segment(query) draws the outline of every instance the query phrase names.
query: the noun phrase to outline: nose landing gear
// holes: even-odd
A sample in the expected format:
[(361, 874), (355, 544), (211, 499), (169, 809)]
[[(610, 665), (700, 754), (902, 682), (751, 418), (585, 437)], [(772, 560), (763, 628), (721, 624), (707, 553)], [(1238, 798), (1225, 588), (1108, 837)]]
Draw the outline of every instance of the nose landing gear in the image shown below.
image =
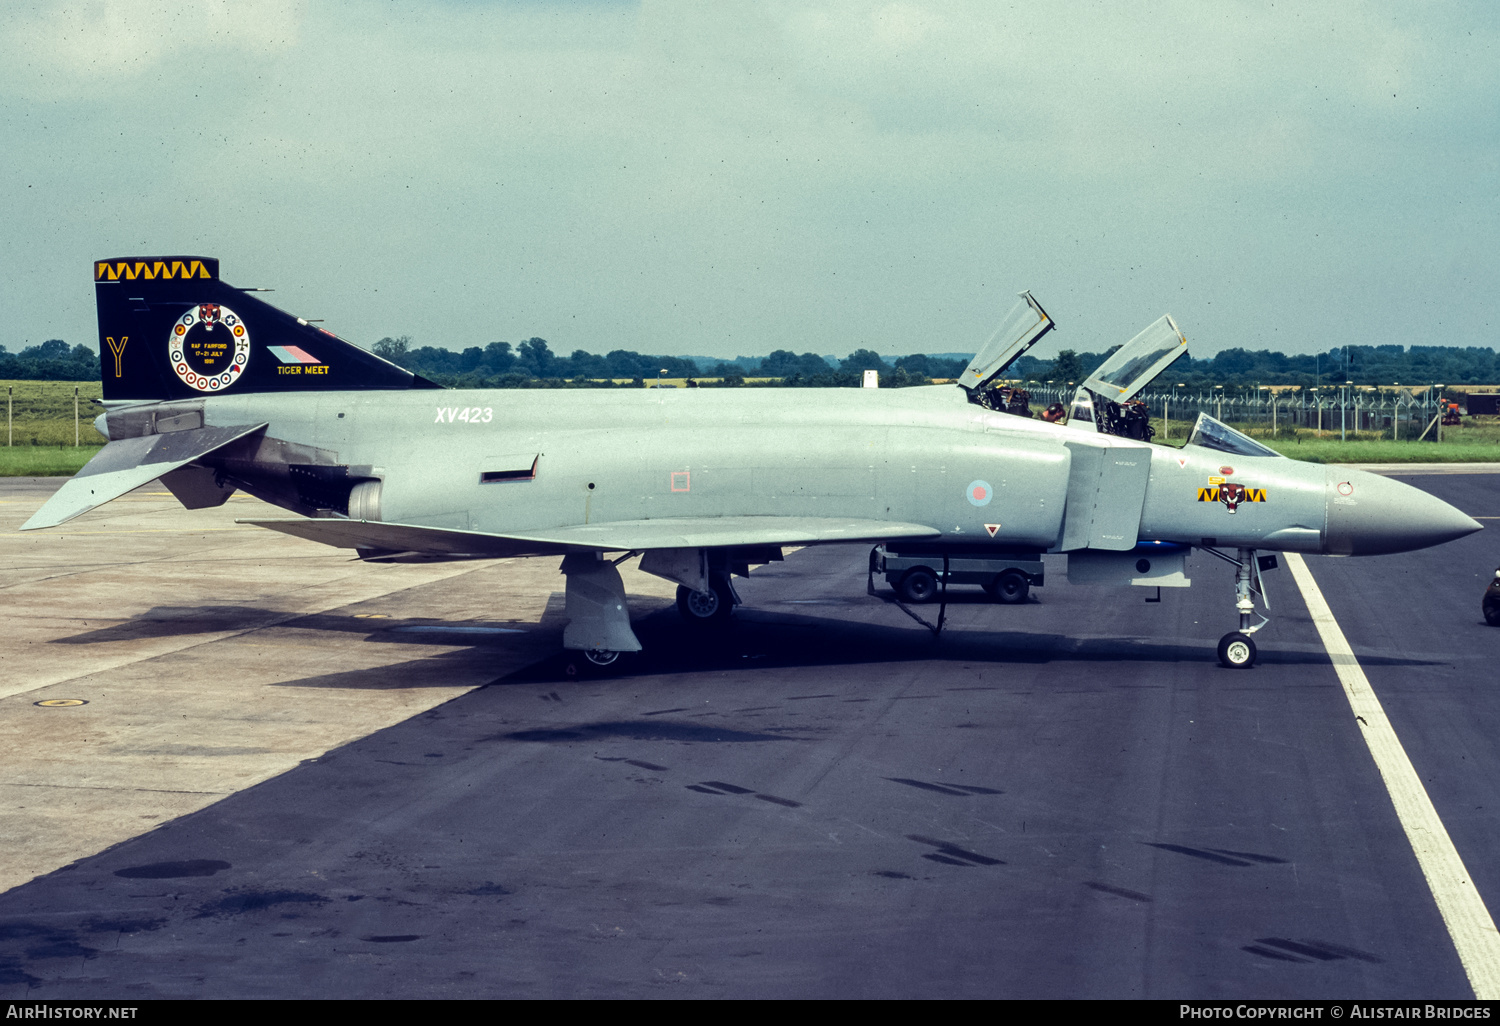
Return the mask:
[(1236, 567), (1235, 582), (1236, 609), (1239, 619), (1239, 629), (1227, 634), (1220, 639), (1217, 649), (1218, 660), (1224, 667), (1234, 669), (1249, 669), (1257, 660), (1257, 648), (1251, 636), (1269, 623), (1269, 617), (1261, 616), (1258, 624), (1250, 623), (1255, 614), (1254, 596), (1258, 594), (1263, 605), (1268, 611), (1270, 606), (1261, 575), (1262, 571), (1276, 568), (1277, 563), (1275, 555), (1257, 557), (1254, 549), (1238, 548), (1236, 558), (1205, 545), (1204, 550)]

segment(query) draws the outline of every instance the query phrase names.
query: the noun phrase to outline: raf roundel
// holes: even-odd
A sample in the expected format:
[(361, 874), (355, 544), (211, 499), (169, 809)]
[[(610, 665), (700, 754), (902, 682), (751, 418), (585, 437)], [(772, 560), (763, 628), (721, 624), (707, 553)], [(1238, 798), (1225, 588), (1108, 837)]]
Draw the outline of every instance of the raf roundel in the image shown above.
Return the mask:
[(966, 496), (969, 502), (976, 507), (982, 507), (988, 505), (993, 496), (993, 489), (987, 481), (981, 480), (975, 480), (968, 485)]
[(203, 303), (191, 308), (174, 322), (168, 341), (170, 362), (175, 373), (189, 387), (202, 392), (219, 392), (234, 384), (248, 365), (251, 350), (249, 328), (233, 310), (219, 304)]

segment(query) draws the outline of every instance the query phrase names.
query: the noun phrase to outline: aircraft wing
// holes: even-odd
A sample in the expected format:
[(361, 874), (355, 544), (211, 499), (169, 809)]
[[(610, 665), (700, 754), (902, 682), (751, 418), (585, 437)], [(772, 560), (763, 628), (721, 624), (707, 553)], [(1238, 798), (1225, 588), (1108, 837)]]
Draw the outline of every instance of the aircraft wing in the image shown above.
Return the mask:
[(57, 526), (237, 440), (265, 429), (268, 425), (263, 423), (250, 426), (208, 427), (127, 438), (110, 442), (55, 493), (19, 530), (26, 531)]
[(862, 519), (772, 516), (728, 516), (705, 518), (670, 518), (606, 523), (502, 534), (338, 518), (243, 519), (236, 521), (339, 547), (422, 553), (452, 558), (552, 554), (580, 548), (614, 551), (735, 546), (809, 544), (827, 542), (937, 538), (939, 530), (922, 525)]

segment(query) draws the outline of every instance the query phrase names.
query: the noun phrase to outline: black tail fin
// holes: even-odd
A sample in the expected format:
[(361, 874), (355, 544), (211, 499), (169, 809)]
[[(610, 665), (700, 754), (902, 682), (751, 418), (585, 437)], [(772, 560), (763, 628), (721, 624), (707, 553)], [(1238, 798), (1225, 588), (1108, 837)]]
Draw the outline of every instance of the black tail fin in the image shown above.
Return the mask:
[(94, 270), (104, 400), (159, 400), (257, 392), (434, 388), (439, 386), (303, 320), (286, 313), (218, 279), (218, 259), (201, 257), (135, 257), (95, 261)]

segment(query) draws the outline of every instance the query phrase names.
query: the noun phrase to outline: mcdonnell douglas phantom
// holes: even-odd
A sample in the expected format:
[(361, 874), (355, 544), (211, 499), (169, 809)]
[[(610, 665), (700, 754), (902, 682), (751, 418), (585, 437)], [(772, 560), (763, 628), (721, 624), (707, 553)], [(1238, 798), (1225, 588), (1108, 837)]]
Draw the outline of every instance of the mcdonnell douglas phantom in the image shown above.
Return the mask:
[(156, 478), (189, 510), (221, 505), (237, 488), (296, 515), (241, 522), (348, 549), (369, 561), (410, 561), (560, 555), (566, 589), (564, 647), (601, 666), (642, 647), (630, 625), (618, 562), (638, 553), (640, 569), (678, 584), (678, 607), (689, 621), (722, 621), (739, 601), (732, 578), (780, 557), (782, 546), (855, 541), (918, 546), (935, 553), (1067, 553), (1069, 581), (1126, 586), (1186, 587), (1185, 556), (1202, 547), (1234, 565), (1234, 629), (1217, 646), (1224, 666), (1249, 667), (1255, 662), (1255, 601), (1274, 551), (1372, 556), (1432, 546), (1481, 529), (1473, 519), (1419, 489), (1358, 470), (1297, 462), (1202, 413), (1182, 449), (1129, 437), (1125, 404), (1187, 348), (1173, 319), (1164, 316), (1115, 353), (1078, 388), (1066, 426), (1007, 413), (995, 383), (1004, 370), (1054, 325), (1028, 292), (953, 386), (785, 391), (778, 389), (447, 390), (221, 280), (216, 258), (134, 257), (96, 261), (94, 269), (107, 444), (22, 527), (25, 531), (59, 525)]

